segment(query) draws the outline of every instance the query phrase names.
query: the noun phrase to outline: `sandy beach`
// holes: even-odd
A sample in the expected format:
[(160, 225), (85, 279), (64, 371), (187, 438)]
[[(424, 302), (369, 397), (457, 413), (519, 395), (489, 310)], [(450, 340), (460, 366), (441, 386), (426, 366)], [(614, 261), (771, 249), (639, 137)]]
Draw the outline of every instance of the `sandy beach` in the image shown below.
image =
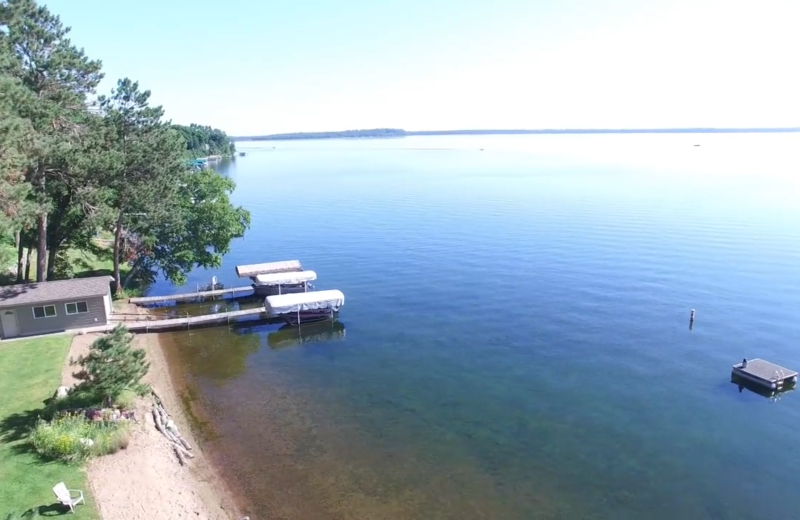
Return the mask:
[[(192, 447), (195, 458), (187, 461), (187, 466), (181, 466), (165, 437), (156, 429), (151, 412), (152, 397), (142, 398), (136, 405), (137, 424), (133, 424), (129, 447), (114, 454), (91, 461), (87, 468), (88, 479), (97, 508), (105, 520), (207, 519), (212, 520), (238, 520), (242, 518), (223, 480), (218, 476), (193, 435), (171, 377), (157, 334), (135, 335), (134, 346), (145, 350), (150, 367), (146, 380), (161, 399), (166, 410), (172, 417), (182, 435)], [(100, 335), (75, 335), (62, 374), (62, 385), (71, 386), (75, 381), (70, 361), (88, 352), (90, 344)]]

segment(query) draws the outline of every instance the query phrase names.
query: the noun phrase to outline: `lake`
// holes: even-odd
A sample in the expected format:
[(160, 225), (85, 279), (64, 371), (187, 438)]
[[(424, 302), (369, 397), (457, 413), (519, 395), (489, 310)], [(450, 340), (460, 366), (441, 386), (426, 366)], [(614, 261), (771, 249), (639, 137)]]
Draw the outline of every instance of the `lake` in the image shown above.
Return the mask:
[[(246, 285), (235, 277), (235, 265), (294, 259), (318, 273), (317, 289), (341, 289), (347, 298), (338, 323), (304, 327), (300, 332), (253, 324), (168, 334), (168, 356), (186, 382), (185, 397), (225, 478), (250, 508), (254, 519), (754, 519), (790, 516), (800, 508), (795, 472), (800, 465), (800, 391), (768, 399), (730, 383), (730, 366), (744, 358), (764, 358), (797, 370), (800, 323), (800, 134), (564, 135), (428, 137), (378, 140), (282, 141), (238, 144), (247, 154), (219, 167), (238, 184), (232, 199), (252, 211), (252, 229), (233, 248), (220, 270), (192, 272), (187, 287), (208, 283), (213, 274), (228, 286)], [(161, 281), (152, 294), (182, 291)], [(689, 329), (690, 309), (698, 315)]]

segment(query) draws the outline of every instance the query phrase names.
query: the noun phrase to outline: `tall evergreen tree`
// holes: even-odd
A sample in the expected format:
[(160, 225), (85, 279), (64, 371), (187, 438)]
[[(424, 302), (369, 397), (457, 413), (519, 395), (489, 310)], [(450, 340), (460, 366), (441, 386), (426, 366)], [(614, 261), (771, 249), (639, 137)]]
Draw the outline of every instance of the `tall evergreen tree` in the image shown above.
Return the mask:
[(67, 36), (70, 30), (44, 6), (40, 6), (33, 0), (5, 0), (0, 5), (0, 33), (4, 44), (11, 52), (14, 59), (0, 65), (0, 72), (19, 80), (29, 94), (27, 101), (18, 107), (19, 115), (29, 122), (31, 130), (31, 144), (28, 150), (25, 171), (27, 180), (31, 184), (38, 208), (36, 219), (37, 281), (46, 280), (47, 242), (47, 217), (52, 205), (47, 195), (47, 181), (63, 169), (63, 156), (74, 140), (86, 118), (86, 96), (92, 93), (102, 78), (101, 63), (88, 58), (82, 49), (75, 47)]
[(113, 194), (111, 204), (114, 210), (113, 275), (117, 292), (122, 289), (120, 264), (131, 259), (128, 246), (133, 242), (141, 242), (141, 228), (148, 227), (148, 222), (169, 223), (174, 217), (174, 210), (183, 175), (187, 172), (181, 137), (162, 121), (163, 108), (149, 106), (150, 91), (140, 89), (138, 83), (126, 78), (119, 81), (109, 97), (101, 96), (99, 100), (100, 108), (106, 123), (106, 137), (109, 143), (110, 158), (104, 184), (110, 188)]
[[(18, 107), (28, 102), (27, 93), (20, 81), (0, 72), (0, 241), (10, 241), (12, 236), (21, 226), (30, 225), (36, 210), (29, 202), (28, 197), (30, 190), (25, 178), (26, 150), (30, 146), (31, 128), (27, 121), (19, 115)], [(13, 58), (5, 41), (0, 37), (0, 68), (10, 63)], [(0, 265), (7, 266), (11, 259), (0, 257)]]

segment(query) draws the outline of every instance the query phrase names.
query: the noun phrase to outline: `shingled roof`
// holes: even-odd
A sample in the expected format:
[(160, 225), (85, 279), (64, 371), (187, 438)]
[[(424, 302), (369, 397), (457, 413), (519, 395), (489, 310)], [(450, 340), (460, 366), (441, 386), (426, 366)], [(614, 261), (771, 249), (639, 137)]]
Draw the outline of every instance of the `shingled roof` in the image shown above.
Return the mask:
[(13, 285), (0, 287), (0, 308), (24, 305), (30, 305), (68, 300), (73, 301), (83, 298), (104, 296), (109, 292), (109, 285), (113, 278), (109, 276), (93, 277)]

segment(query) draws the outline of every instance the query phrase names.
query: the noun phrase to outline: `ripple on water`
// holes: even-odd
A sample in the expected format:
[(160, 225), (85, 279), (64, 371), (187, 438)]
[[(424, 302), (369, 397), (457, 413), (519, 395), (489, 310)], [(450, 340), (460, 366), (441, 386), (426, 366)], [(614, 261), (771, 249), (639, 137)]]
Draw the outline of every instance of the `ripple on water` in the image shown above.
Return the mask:
[[(470, 150), (399, 150), (387, 141), (381, 150), (333, 143), (252, 155), (227, 167), (239, 186), (233, 198), (253, 212), (253, 229), (233, 249), (218, 272), (193, 274), (198, 280), (214, 274), (230, 284), (234, 265), (296, 257), (319, 274), (318, 288), (342, 288), (348, 300), (341, 317), (344, 338), (273, 349), (266, 338), (276, 327), (260, 326), (234, 333), (176, 334), (178, 356), (205, 409), (216, 419), (215, 457), (228, 478), (269, 518), (665, 518), (761, 518), (800, 508), (791, 478), (800, 453), (794, 426), (800, 415), (800, 401), (791, 393), (773, 405), (728, 383), (730, 365), (743, 356), (767, 358), (796, 367), (793, 342), (800, 335), (799, 214), (779, 193), (786, 193), (786, 173), (800, 166), (793, 156), (752, 171), (752, 142), (741, 136), (706, 136), (703, 156), (675, 151), (684, 145), (667, 136), (537, 140), (533, 137), (482, 155)], [(665, 164), (632, 152), (630, 143), (658, 151)], [(769, 157), (795, 145), (776, 136)], [(690, 332), (687, 313), (697, 308), (697, 320)]]

